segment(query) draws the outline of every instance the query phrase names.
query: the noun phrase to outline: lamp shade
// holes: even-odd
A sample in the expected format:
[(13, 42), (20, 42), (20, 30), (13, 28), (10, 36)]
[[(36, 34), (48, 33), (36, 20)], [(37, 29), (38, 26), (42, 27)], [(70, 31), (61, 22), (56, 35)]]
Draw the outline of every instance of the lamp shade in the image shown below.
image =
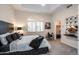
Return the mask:
[(17, 27), (17, 30), (22, 30), (22, 27)]

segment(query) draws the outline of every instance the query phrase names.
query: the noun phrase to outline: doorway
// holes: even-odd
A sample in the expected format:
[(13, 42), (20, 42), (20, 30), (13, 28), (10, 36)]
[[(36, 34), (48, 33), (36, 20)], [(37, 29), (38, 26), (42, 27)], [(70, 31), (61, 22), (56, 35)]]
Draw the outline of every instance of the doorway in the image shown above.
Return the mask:
[(62, 21), (58, 20), (57, 19), (55, 27), (56, 25), (55, 29), (56, 27), (56, 39), (61, 39), (61, 22)]

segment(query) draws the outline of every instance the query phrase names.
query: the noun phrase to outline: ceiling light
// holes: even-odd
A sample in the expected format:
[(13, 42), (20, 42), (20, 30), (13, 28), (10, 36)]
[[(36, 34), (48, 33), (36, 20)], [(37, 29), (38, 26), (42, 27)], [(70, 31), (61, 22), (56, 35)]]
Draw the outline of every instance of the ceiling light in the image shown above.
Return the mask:
[(47, 4), (41, 4), (41, 6), (45, 6)]

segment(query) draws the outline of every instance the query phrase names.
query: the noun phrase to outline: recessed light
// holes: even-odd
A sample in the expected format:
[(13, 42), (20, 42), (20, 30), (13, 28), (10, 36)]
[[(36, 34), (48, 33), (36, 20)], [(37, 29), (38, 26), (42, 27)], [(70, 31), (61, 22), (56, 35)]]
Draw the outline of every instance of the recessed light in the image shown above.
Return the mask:
[(47, 4), (41, 4), (41, 6), (45, 6)]

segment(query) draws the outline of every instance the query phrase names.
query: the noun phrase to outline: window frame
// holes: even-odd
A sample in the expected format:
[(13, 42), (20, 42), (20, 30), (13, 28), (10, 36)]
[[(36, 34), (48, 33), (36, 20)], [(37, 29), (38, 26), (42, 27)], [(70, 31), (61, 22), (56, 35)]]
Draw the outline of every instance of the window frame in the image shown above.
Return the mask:
[[(30, 32), (44, 32), (44, 22), (42, 21), (28, 21), (27, 24), (27, 31)], [(43, 30), (39, 31), (35, 30), (36, 31), (29, 31), (28, 28), (28, 22), (42, 22), (43, 26), (42, 27)], [(37, 26), (37, 25), (36, 24), (36, 26)]]

